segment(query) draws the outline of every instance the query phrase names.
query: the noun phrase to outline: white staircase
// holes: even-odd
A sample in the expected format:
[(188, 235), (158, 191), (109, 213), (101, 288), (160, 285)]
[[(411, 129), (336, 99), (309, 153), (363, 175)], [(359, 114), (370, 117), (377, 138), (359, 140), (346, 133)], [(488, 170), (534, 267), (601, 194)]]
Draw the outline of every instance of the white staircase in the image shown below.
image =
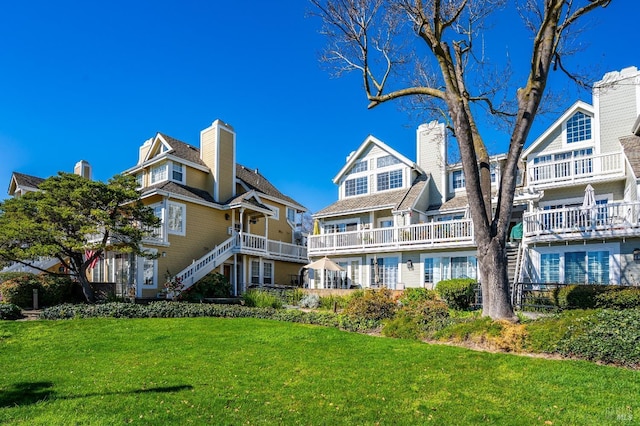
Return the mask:
[(238, 244), (239, 235), (234, 235), (197, 260), (177, 274), (176, 273), (176, 278), (180, 278), (185, 290), (212, 271), (223, 262), (229, 258), (233, 253)]

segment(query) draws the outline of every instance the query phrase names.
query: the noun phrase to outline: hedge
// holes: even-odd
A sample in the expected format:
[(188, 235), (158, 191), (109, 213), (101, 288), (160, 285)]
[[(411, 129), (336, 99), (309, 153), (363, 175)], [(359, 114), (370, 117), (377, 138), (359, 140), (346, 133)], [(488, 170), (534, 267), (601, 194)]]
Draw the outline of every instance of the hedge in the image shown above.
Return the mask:
[(444, 299), (452, 309), (465, 310), (469, 309), (475, 297), (475, 290), (477, 285), (476, 280), (465, 278), (459, 278), (455, 279), (449, 279), (438, 282), (435, 289), (442, 299)]
[(163, 318), (208, 317), (239, 318), (258, 318), (335, 327), (351, 331), (364, 331), (380, 327), (379, 321), (356, 319), (352, 319), (347, 316), (330, 312), (308, 312), (292, 309), (254, 308), (238, 305), (208, 304), (198, 304), (182, 302), (159, 301), (144, 305), (117, 302), (93, 305), (79, 304), (64, 304), (45, 309), (41, 313), (39, 318), (47, 320), (76, 319), (101, 317), (118, 318), (148, 318), (152, 317)]

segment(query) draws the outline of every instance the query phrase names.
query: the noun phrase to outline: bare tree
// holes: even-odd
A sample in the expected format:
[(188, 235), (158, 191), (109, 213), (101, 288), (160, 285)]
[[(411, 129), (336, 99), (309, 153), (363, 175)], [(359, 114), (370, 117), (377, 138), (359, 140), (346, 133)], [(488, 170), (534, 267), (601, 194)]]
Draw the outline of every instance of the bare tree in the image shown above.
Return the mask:
[[(517, 320), (509, 297), (509, 284), (507, 276), (506, 241), (514, 197), (518, 162), (526, 140), (542, 101), (550, 71), (556, 68), (573, 78), (563, 65), (564, 43), (581, 18), (598, 8), (607, 6), (611, 0), (521, 0), (516, 6), (525, 26), (533, 32), (528, 77), (509, 99), (504, 76), (509, 74), (509, 63), (502, 70), (485, 63), (477, 37), (490, 30), (487, 26), (488, 20), (507, 5), (507, 0), (312, 0), (315, 13), (323, 19), (323, 32), (329, 41), (322, 60), (332, 65), (337, 74), (353, 71), (360, 73), (370, 108), (391, 100), (406, 98), (417, 100), (432, 112), (442, 112), (457, 142), (466, 182), (466, 189), (477, 242), (479, 273), (483, 296), (483, 315), (496, 319)], [(499, 185), (496, 204), (492, 206), (489, 155), (477, 125), (479, 114), (485, 113), (508, 120), (510, 139), (506, 163)], [(503, 76), (493, 80), (490, 74)]]

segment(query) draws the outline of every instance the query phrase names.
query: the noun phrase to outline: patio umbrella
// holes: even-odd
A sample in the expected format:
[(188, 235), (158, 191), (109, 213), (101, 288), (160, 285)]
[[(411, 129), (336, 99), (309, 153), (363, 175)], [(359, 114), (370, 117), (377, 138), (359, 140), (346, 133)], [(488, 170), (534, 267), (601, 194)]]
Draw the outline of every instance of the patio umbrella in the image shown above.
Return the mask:
[(310, 263), (304, 266), (304, 268), (312, 269), (317, 270), (344, 271), (344, 269), (339, 265), (327, 257), (325, 257)]
[(317, 219), (314, 221), (313, 230), (313, 235), (319, 235), (320, 233), (319, 221)]
[(581, 208), (581, 213), (586, 216), (589, 220), (593, 221), (595, 219), (597, 206), (595, 198), (595, 192), (593, 187), (589, 183), (585, 189), (585, 193), (583, 202)]

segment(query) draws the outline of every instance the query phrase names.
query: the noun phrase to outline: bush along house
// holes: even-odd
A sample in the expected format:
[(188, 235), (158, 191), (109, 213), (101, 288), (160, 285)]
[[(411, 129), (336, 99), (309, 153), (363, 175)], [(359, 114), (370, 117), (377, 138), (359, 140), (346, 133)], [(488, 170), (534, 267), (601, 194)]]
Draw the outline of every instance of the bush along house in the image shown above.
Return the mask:
[[(602, 284), (637, 284), (640, 279), (640, 74), (635, 66), (618, 72), (609, 72), (593, 86), (593, 104), (578, 101), (523, 151), (511, 220), (511, 237), (508, 253), (510, 279), (514, 282)], [(310, 275), (310, 287), (318, 288), (386, 287), (392, 289), (411, 287), (432, 288), (444, 278), (477, 278), (476, 248), (465, 189), (465, 180), (461, 164), (448, 164), (447, 135), (443, 123), (432, 122), (418, 126), (415, 162), (371, 135), (350, 155), (333, 180), (338, 187), (338, 200), (314, 214), (316, 225), (308, 240), (309, 256), (312, 261), (327, 256), (341, 266), (341, 271), (319, 270)], [(496, 189), (506, 155), (491, 156), (491, 180)]]
[(200, 132), (200, 147), (195, 147), (161, 133), (144, 142), (140, 148), (137, 164), (123, 173), (135, 175), (139, 186), (142, 201), (153, 209), (163, 223), (144, 241), (144, 248), (157, 256), (151, 259), (120, 253), (109, 252), (96, 265), (92, 273), (94, 282), (116, 282), (126, 295), (139, 298), (164, 297), (163, 288), (168, 279), (180, 282), (186, 289), (211, 272), (221, 273), (229, 279), (233, 294), (238, 295), (253, 285), (296, 284), (302, 267), (307, 261), (307, 252), (300, 229), (301, 216), (305, 208), (273, 186), (257, 169), (251, 169), (236, 163), (236, 133), (230, 125), (217, 120)]

